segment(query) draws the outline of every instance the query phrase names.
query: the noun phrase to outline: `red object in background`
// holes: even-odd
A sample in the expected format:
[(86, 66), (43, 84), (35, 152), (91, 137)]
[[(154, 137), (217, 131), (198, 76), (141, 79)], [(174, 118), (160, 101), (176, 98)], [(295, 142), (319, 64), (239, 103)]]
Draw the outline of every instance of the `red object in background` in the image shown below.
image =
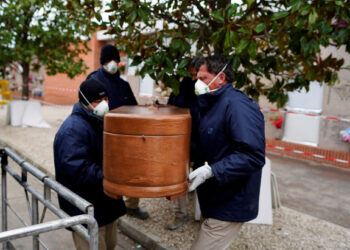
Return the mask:
[(278, 120), (275, 121), (271, 124), (273, 125), (277, 128), (281, 128), (282, 126), (283, 121), (283, 117), (284, 116), (280, 115)]

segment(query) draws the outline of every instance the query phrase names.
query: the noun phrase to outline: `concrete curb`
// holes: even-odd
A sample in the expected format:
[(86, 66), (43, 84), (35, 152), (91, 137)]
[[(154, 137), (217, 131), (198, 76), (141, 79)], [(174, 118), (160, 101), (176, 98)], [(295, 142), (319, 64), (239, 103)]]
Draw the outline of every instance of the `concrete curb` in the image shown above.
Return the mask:
[(118, 221), (118, 228), (126, 235), (131, 238), (135, 241), (140, 244), (147, 249), (154, 250), (161, 250), (174, 249), (167, 246), (161, 243), (161, 239), (158, 237), (154, 235), (145, 232), (145, 230), (140, 228), (129, 221), (125, 217), (121, 217)]

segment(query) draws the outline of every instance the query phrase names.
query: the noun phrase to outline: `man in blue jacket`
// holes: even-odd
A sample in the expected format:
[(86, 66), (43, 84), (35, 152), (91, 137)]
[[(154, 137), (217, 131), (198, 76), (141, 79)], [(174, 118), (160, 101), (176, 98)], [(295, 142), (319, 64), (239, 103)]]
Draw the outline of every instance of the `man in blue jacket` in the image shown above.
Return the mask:
[(109, 109), (112, 110), (121, 106), (126, 105), (138, 105), (135, 97), (128, 82), (124, 81), (120, 76), (120, 72), (118, 70), (118, 65), (120, 62), (120, 57), (118, 49), (114, 45), (108, 44), (102, 47), (100, 55), (100, 59), (101, 67), (89, 74), (88, 79), (92, 78), (100, 81), (104, 85), (108, 92), (109, 96)]
[[(80, 86), (79, 93), (79, 102), (74, 105), (72, 113), (63, 123), (55, 136), (54, 145), (54, 160), (55, 164), (56, 180), (77, 194), (93, 204), (95, 215), (99, 228), (99, 249), (113, 249), (116, 245), (116, 219), (126, 213), (126, 209), (122, 199), (113, 199), (105, 195), (103, 191), (102, 155), (103, 121), (103, 116), (108, 110), (108, 97), (106, 88), (99, 82), (93, 79), (85, 80)], [(59, 197), (59, 202), (60, 206), (65, 212), (71, 216), (82, 214), (82, 212), (63, 198)], [(73, 231), (73, 237), (74, 243), (77, 249), (89, 249), (89, 243), (77, 233)]]
[(264, 118), (257, 103), (232, 86), (234, 74), (231, 66), (224, 56), (208, 56), (202, 63), (197, 74), (198, 79), (195, 85), (195, 90), (198, 97), (198, 103), (200, 111), (200, 122), (197, 130), (196, 149), (198, 158), (195, 162), (194, 170), (189, 177), (189, 191), (197, 190), (201, 210), (204, 221), (191, 249), (224, 249), (228, 247), (238, 233), (243, 223), (251, 220), (257, 217), (258, 211), (260, 185), (262, 168), (265, 163), (265, 151)]
[[(138, 105), (135, 97), (128, 82), (124, 81), (120, 76), (120, 72), (118, 70), (118, 65), (120, 61), (120, 55), (118, 50), (114, 45), (108, 44), (102, 47), (100, 55), (100, 59), (101, 67), (95, 71), (90, 74), (87, 78), (90, 79), (90, 78), (98, 80), (104, 85), (108, 92), (109, 96), (109, 109), (112, 110), (121, 106), (126, 105)], [(143, 209), (139, 207), (139, 198), (125, 197), (125, 201), (127, 208), (127, 213), (131, 216), (141, 219), (147, 219), (149, 216), (147, 212)]]

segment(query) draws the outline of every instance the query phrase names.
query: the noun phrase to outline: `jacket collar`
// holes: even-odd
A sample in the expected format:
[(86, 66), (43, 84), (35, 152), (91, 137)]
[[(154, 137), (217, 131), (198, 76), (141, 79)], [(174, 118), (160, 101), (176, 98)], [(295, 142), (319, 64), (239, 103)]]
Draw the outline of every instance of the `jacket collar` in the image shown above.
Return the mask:
[(219, 98), (228, 88), (232, 87), (232, 85), (231, 83), (227, 83), (219, 89), (213, 93), (208, 93), (201, 95), (198, 96), (198, 104), (200, 109), (204, 109), (209, 108), (215, 104), (215, 103)]
[(103, 118), (96, 115), (90, 110), (78, 101), (78, 102), (74, 104), (72, 113), (77, 113), (85, 119), (89, 121), (93, 126), (95, 126), (103, 128)]
[(107, 78), (112, 78), (112, 79), (116, 78), (120, 78), (120, 74), (119, 69), (115, 74), (111, 74), (106, 71), (103, 67), (102, 65), (99, 69), (102, 74)]

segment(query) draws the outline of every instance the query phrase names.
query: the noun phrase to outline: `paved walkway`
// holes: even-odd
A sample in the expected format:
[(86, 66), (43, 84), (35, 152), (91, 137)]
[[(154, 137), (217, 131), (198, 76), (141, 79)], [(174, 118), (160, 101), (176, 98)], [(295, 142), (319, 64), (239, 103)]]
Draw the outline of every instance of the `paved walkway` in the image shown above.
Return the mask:
[(271, 161), (272, 170), (276, 173), (282, 205), (296, 210), (334, 223), (345, 227), (350, 228), (350, 170), (326, 166), (299, 160), (295, 160), (274, 155), (268, 155)]
[[(230, 249), (350, 249), (350, 231), (338, 219), (347, 216), (349, 202), (349, 198), (348, 173), (343, 170), (331, 169), (326, 170), (323, 166), (312, 165), (284, 158), (269, 156), (272, 161), (272, 169), (277, 175), (282, 203), (282, 208), (274, 211), (274, 222), (273, 226), (267, 225), (245, 224)], [(166, 222), (172, 215), (171, 203), (164, 198), (156, 199), (142, 199), (140, 204), (150, 212), (150, 218), (144, 222), (124, 215), (120, 221), (120, 228), (128, 235), (149, 248), (167, 249), (171, 248), (180, 249), (188, 249), (198, 231), (199, 223), (193, 220), (193, 195), (190, 193), (188, 211), (192, 219), (181, 228), (172, 232), (164, 229)], [(42, 112), (44, 119), (53, 127), (49, 129), (12, 127), (4, 125), (6, 109), (0, 107), (0, 144), (5, 145), (14, 149), (29, 161), (50, 175), (54, 176), (52, 145), (54, 136), (61, 123), (71, 112), (72, 106), (42, 106)], [(68, 249), (72, 247), (70, 235), (62, 236), (54, 235), (51, 249)], [(10, 191), (14, 197), (23, 196), (20, 190), (11, 187)], [(63, 240), (66, 245), (57, 243), (57, 239)], [(28, 245), (24, 244), (22, 249), (28, 249)], [(24, 207), (24, 203), (18, 202), (18, 205)], [(120, 237), (121, 243), (126, 238)], [(132, 246), (137, 247), (136, 243)]]

